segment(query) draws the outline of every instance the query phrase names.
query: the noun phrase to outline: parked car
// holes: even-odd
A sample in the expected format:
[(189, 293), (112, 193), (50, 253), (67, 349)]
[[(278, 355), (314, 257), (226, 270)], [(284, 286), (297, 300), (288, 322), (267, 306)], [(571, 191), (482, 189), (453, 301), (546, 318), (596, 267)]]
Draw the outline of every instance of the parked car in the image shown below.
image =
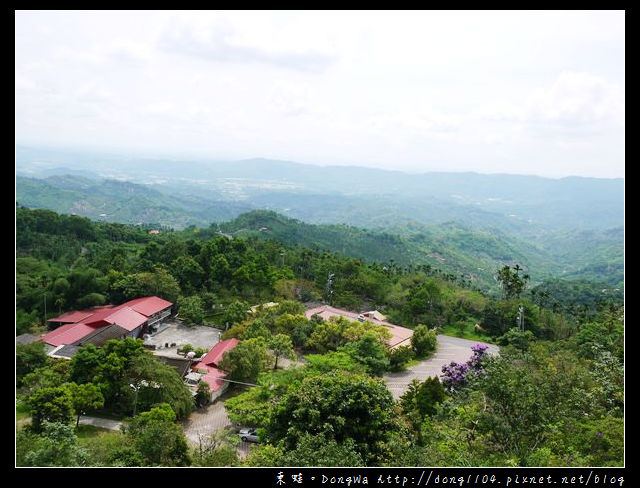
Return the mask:
[(246, 429), (241, 429), (238, 434), (243, 442), (253, 442), (258, 443), (259, 441), (257, 433), (257, 430), (254, 428), (244, 428)]

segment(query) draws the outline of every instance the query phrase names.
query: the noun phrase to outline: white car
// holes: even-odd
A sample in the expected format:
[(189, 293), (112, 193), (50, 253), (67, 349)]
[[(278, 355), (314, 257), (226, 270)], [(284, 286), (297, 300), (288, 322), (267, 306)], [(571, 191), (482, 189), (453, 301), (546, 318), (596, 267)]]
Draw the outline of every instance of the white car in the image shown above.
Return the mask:
[(243, 442), (253, 442), (258, 443), (259, 441), (256, 429), (254, 428), (247, 428), (245, 429), (241, 429), (238, 434)]

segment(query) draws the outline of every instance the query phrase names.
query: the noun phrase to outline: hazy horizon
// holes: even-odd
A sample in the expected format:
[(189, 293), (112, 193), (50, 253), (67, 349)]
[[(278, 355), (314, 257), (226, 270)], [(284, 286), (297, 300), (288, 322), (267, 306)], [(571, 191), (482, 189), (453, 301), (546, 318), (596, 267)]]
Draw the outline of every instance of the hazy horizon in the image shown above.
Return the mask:
[[(75, 153), (85, 155), (93, 155), (119, 159), (138, 158), (142, 160), (163, 160), (188, 163), (193, 162), (202, 164), (237, 163), (260, 160), (330, 168), (340, 167), (349, 168), (368, 169), (418, 175), (432, 173), (450, 173), (490, 175), (499, 175), (532, 177), (556, 180), (567, 178), (606, 179), (613, 180), (617, 179), (624, 180), (625, 176), (593, 176), (573, 174), (562, 176), (549, 176), (526, 173), (493, 172), (478, 170), (417, 170), (372, 166), (365, 163), (341, 164), (319, 163), (277, 158), (267, 158), (259, 156), (236, 159), (216, 159), (204, 156), (182, 157), (178, 154), (170, 154), (135, 151), (123, 151), (94, 148), (63, 146), (49, 146), (28, 144), (17, 142), (16, 147), (49, 151)], [(62, 168), (65, 163), (59, 163)]]
[(568, 177), (625, 178), (625, 11), (371, 12), (191, 12), (169, 11), (131, 12), (96, 12), (16, 11), (15, 118), (16, 144), (152, 158), (231, 161), (262, 158), (323, 166), (355, 166), (415, 173), (442, 172), (527, 175), (554, 178)]

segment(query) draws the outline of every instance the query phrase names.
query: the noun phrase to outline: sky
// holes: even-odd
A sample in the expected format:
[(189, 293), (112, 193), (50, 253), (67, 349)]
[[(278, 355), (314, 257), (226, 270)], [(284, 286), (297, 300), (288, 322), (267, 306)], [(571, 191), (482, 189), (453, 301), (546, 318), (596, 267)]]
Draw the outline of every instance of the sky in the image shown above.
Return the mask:
[(16, 11), (15, 122), (17, 144), (98, 150), (114, 153), (219, 160), (232, 160), (259, 157), (326, 165), (356, 165), (416, 172), (437, 171), (465, 171), (562, 176), (624, 177), (625, 141), (625, 11), (482, 12), (378, 11), (374, 12), (286, 11), (271, 12), (89, 11)]

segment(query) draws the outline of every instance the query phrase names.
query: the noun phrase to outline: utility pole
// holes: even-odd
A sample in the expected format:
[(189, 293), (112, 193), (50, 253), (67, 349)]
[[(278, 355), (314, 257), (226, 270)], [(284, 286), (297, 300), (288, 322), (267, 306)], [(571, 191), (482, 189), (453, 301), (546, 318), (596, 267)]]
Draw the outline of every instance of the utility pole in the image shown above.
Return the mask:
[(137, 416), (136, 415), (137, 403), (138, 394), (138, 391), (140, 387), (140, 385), (135, 385), (131, 384), (129, 385), (134, 391), (134, 398), (133, 417)]
[(327, 299), (329, 301), (329, 305), (331, 305), (332, 299), (331, 301), (333, 291), (332, 288), (333, 283), (333, 279), (335, 275), (334, 273), (329, 273), (327, 281), (326, 289)]
[(524, 309), (522, 305), (520, 305), (518, 309), (518, 322), (519, 328), (523, 333), (524, 331)]
[(46, 318), (47, 314), (46, 307), (46, 289), (44, 292), (44, 324), (46, 327)]

